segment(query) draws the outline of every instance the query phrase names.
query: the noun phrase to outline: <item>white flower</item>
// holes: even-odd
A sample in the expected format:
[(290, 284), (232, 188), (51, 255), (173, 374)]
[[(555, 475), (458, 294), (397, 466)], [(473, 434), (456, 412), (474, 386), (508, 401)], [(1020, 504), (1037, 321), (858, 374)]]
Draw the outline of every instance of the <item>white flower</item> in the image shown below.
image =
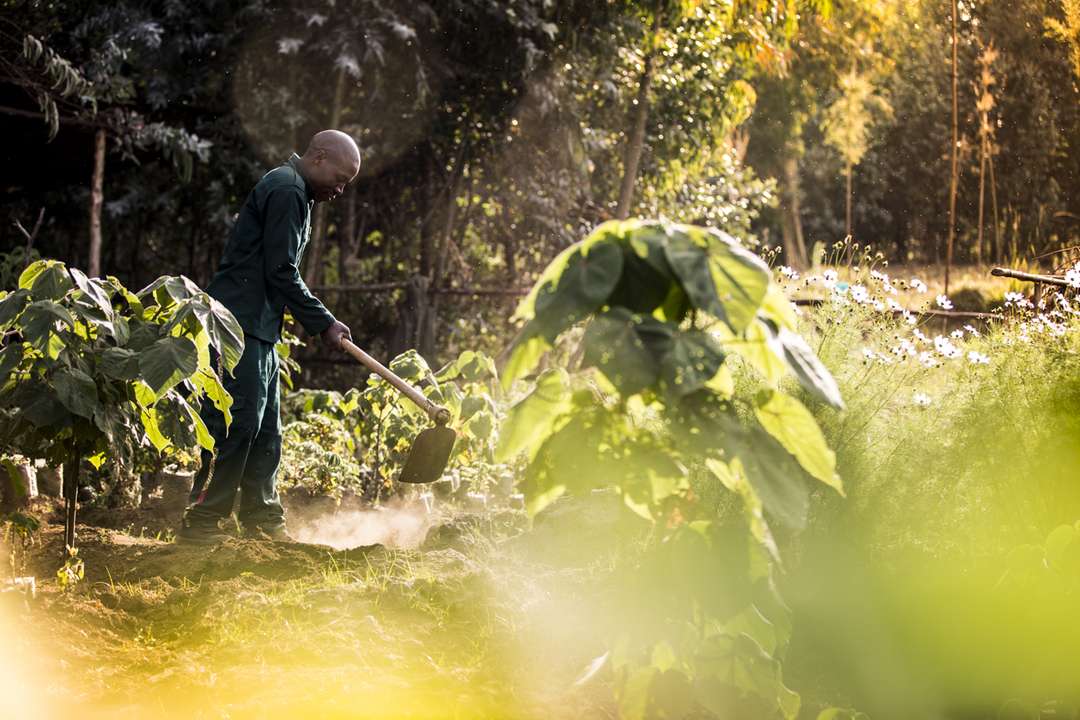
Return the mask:
[(916, 325), (917, 319), (913, 314), (906, 310), (904, 310), (902, 316), (906, 323), (910, 325)]
[(877, 300), (873, 300), (873, 306), (874, 310), (880, 312), (884, 312), (886, 308), (885, 304)]
[(917, 328), (912, 331), (913, 336), (917, 338), (920, 342), (925, 343), (930, 343), (930, 338)]
[(954, 306), (947, 296), (943, 294), (939, 294), (936, 298), (936, 304), (944, 310), (951, 310)]
[(1067, 271), (1064, 276), (1064, 281), (1074, 288), (1080, 288), (1080, 262), (1078, 266)]
[(990, 360), (986, 355), (975, 351), (969, 351), (967, 355), (967, 360), (973, 364), (989, 364)]
[(857, 284), (850, 287), (851, 296), (854, 301), (861, 304), (867, 302), (869, 298), (869, 294), (866, 288), (862, 284)]
[(790, 267), (788, 266), (780, 266), (779, 270), (780, 274), (784, 276), (793, 280), (797, 280), (799, 277), (799, 273)]
[(1006, 307), (1013, 306), (1019, 308), (1032, 307), (1032, 305), (1025, 297), (1022, 293), (1016, 292), (1006, 292), (1004, 296), (1004, 303)]
[(862, 353), (865, 359), (869, 360), (873, 360), (876, 356), (875, 352), (869, 348), (863, 346)]
[(918, 293), (923, 293), (927, 291), (927, 287), (924, 282), (917, 278), (912, 278), (910, 282), (910, 286)]
[(889, 294), (895, 295), (899, 293), (896, 288), (890, 283), (887, 280), (883, 285), (883, 289)]
[(970, 334), (977, 337), (981, 335), (971, 324), (967, 324), (963, 326), (963, 330), (967, 331)]
[(895, 300), (891, 298), (886, 298), (886, 303), (888, 307), (891, 311), (899, 312), (903, 311), (903, 307)]
[(913, 395), (912, 400), (915, 405), (919, 407), (927, 407), (932, 403), (931, 399), (926, 393), (916, 392)]
[(900, 343), (892, 348), (890, 352), (899, 357), (909, 356), (913, 357), (917, 356), (918, 352), (914, 344), (910, 340), (902, 339)]
[(833, 288), (838, 278), (838, 274), (835, 270), (829, 269), (822, 272), (822, 284), (827, 288)]
[(932, 368), (937, 366), (941, 363), (928, 351), (923, 351), (918, 354), (918, 359), (921, 364), (928, 368)]
[(950, 335), (953, 339), (962, 340), (964, 336), (964, 332), (958, 329), (951, 332)]
[(816, 284), (822, 279), (816, 275), (810, 275), (805, 278), (805, 283), (807, 286)]
[(955, 358), (960, 356), (961, 354), (960, 350), (953, 345), (946, 337), (938, 335), (934, 339), (934, 346), (937, 353), (946, 358)]

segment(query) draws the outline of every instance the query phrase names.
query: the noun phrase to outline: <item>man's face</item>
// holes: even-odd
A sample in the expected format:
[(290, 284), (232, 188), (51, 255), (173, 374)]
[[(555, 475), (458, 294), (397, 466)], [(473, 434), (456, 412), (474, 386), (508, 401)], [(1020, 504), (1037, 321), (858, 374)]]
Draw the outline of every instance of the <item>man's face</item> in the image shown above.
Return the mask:
[(359, 169), (359, 161), (355, 158), (343, 158), (330, 153), (325, 153), (316, 158), (309, 180), (314, 190), (315, 199), (321, 202), (332, 201), (342, 193), (347, 185), (357, 176)]

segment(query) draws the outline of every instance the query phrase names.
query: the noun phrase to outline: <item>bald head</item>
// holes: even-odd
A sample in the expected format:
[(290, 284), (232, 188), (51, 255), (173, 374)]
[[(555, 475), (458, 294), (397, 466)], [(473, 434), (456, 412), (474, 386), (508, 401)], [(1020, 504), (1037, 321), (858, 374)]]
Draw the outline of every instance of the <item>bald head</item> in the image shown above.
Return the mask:
[(358, 173), (361, 161), (359, 149), (353, 139), (348, 135), (340, 131), (331, 129), (318, 132), (312, 138), (301, 160), (302, 173), (314, 191), (315, 199), (319, 201), (332, 200), (342, 193), (345, 186), (355, 178)]

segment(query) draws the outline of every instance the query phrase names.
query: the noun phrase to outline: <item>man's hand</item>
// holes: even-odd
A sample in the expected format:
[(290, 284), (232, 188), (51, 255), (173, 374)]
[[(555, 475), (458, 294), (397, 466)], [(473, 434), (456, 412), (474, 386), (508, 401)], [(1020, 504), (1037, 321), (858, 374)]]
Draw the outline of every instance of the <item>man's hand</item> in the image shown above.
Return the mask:
[(351, 341), (351, 336), (350, 329), (342, 322), (335, 320), (333, 324), (321, 334), (324, 343), (329, 347), (335, 350), (343, 350), (342, 340), (347, 339)]

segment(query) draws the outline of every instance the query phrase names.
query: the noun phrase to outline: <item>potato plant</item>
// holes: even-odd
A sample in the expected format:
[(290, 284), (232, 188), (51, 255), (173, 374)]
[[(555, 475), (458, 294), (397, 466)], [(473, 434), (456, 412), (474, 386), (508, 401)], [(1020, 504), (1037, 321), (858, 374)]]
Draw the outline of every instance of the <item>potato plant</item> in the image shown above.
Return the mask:
[(64, 466), (68, 546), (73, 546), (78, 467), (83, 458), (98, 468), (108, 459), (130, 462), (139, 448), (150, 444), (159, 454), (198, 445), (211, 450), (214, 442), (198, 413), (202, 399), (209, 400), (228, 417), (232, 400), (221, 384), (223, 373), (233, 370), (243, 351), (243, 332), (232, 314), (185, 277), (161, 277), (136, 295), (114, 278), (92, 278), (53, 259), (31, 263), (19, 277), (18, 288), (0, 297), (0, 450)]
[[(570, 368), (552, 367), (540, 373), (531, 392), (509, 410), (496, 459), (526, 458), (526, 469), (521, 483), (529, 512), (535, 514), (561, 496), (611, 487), (632, 511), (655, 523), (653, 539), (626, 581), (625, 598), (631, 598), (641, 617), (613, 641), (606, 660), (616, 673), (621, 715), (629, 718), (676, 717), (704, 712), (724, 717), (796, 717), (801, 699), (783, 684), (780, 661), (790, 635), (790, 617), (773, 583), (780, 552), (770, 527), (776, 522), (797, 530), (806, 520), (809, 492), (818, 483), (842, 492), (834, 457), (809, 409), (782, 382), (785, 375), (795, 378), (813, 402), (843, 407), (837, 385), (797, 331), (795, 310), (772, 280), (767, 265), (727, 234), (706, 228), (657, 222), (608, 222), (555, 258), (517, 310), (525, 323), (503, 372), (505, 386), (535, 370), (546, 353), (569, 336), (580, 337)], [(694, 475), (738, 500), (739, 513), (726, 513), (694, 492), (690, 481)], [(760, 391), (737, 393), (729, 365), (732, 355), (761, 371)], [(565, 333), (584, 323), (584, 334)]]

